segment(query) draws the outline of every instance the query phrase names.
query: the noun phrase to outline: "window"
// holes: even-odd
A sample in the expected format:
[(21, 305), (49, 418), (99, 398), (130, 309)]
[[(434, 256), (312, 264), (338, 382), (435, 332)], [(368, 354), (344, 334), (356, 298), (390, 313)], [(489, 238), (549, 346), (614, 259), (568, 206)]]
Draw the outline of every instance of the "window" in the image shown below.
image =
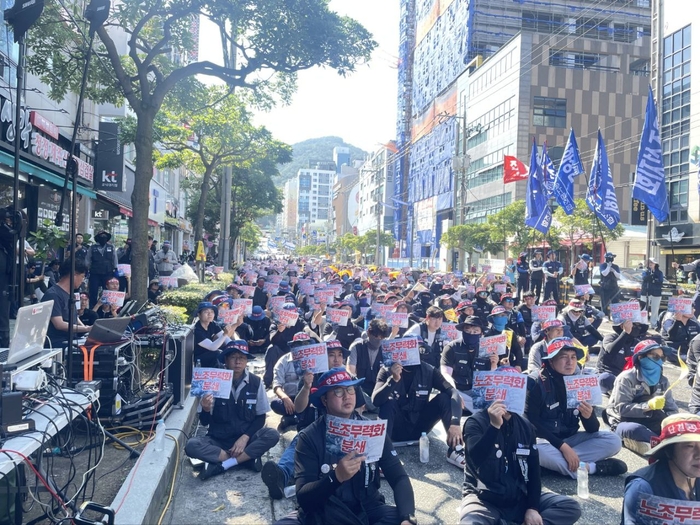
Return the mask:
[(535, 96), (533, 104), (533, 124), (536, 126), (542, 126), (564, 128), (566, 127), (566, 118), (567, 114), (566, 107), (566, 99), (541, 97)]
[(464, 223), (483, 223), (487, 221), (487, 216), (497, 213), (512, 202), (512, 193), (506, 193), (467, 203), (464, 212)]

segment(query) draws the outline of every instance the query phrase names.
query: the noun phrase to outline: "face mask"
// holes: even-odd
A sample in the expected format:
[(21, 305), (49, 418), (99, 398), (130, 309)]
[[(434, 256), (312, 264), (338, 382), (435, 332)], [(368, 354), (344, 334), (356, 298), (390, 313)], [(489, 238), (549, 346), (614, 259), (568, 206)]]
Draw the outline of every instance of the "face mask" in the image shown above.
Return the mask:
[(430, 302), (430, 297), (421, 296), (420, 301), (423, 306), (427, 306)]
[(165, 246), (163, 247), (162, 248), (163, 252), (166, 253), (169, 251), (169, 247)]
[(572, 311), (572, 312), (567, 313), (572, 321), (576, 321), (581, 317), (581, 313), (577, 312), (576, 313)]
[(500, 332), (504, 330), (507, 324), (508, 319), (505, 317), (494, 317), (492, 321), (492, 325), (495, 330)]
[(638, 338), (641, 333), (641, 329), (637, 326), (633, 326), (633, 327), (629, 335), (634, 338)]
[(360, 308), (361, 307), (365, 307), (369, 306), (369, 304), (366, 298), (361, 298), (359, 301)]
[(479, 342), (481, 335), (479, 334), (470, 334), (463, 331), (462, 338), (465, 345), (471, 348), (477, 347), (479, 346)]
[(485, 300), (488, 296), (488, 294), (486, 293), (479, 293), (477, 296), (478, 299)]
[(96, 239), (99, 245), (103, 246), (105, 245), (107, 241), (106, 237), (102, 236), (100, 236), (100, 237)]
[(658, 362), (646, 357), (645, 357), (640, 360), (640, 367), (644, 378), (647, 383), (651, 386), (656, 386), (660, 379), (662, 371), (662, 362), (658, 360)]

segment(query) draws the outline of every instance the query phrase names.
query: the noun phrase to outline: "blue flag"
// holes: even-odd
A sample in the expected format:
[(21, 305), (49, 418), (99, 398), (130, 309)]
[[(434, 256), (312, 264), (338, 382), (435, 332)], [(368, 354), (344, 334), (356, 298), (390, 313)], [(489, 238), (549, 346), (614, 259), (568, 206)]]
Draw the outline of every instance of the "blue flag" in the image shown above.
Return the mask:
[(591, 210), (595, 213), (598, 218), (603, 221), (608, 229), (614, 229), (619, 222), (620, 218), (618, 205), (614, 186), (604, 142), (599, 128), (598, 130), (598, 138), (593, 165), (586, 197), (586, 201)]
[(573, 130), (571, 128), (567, 143), (554, 183), (553, 194), (559, 204), (567, 215), (571, 215), (575, 207), (573, 196), (574, 192), (574, 178), (585, 172), (580, 157), (579, 151)]
[(662, 147), (658, 124), (657, 111), (651, 87), (650, 85), (644, 125), (641, 137), (638, 154), (635, 180), (633, 188), (633, 198), (645, 203), (652, 213), (660, 223), (667, 219), (669, 212), (669, 204), (666, 189)]
[(552, 197), (556, 174), (553, 163), (547, 152), (546, 140), (543, 144), (541, 158), (541, 166), (542, 178), (547, 198)]
[(543, 176), (541, 166), (538, 162), (537, 155), (537, 145), (533, 138), (533, 144), (527, 185), (526, 198), (525, 224), (545, 234), (550, 230), (552, 215), (547, 196), (545, 193)]

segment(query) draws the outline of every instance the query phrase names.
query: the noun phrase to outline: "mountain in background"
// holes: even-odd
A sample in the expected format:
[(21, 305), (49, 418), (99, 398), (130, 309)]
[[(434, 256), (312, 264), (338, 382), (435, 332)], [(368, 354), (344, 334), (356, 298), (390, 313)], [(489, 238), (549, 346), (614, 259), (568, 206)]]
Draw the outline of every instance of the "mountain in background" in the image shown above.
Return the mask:
[(323, 137), (306, 140), (293, 145), (293, 158), (292, 162), (279, 166), (280, 176), (274, 179), (278, 186), (282, 185), (288, 180), (296, 176), (299, 169), (308, 167), (310, 161), (333, 161), (333, 149), (336, 147), (346, 147), (350, 149), (351, 162), (355, 160), (363, 160), (368, 155), (364, 151), (350, 144), (345, 143), (341, 137), (331, 136)]

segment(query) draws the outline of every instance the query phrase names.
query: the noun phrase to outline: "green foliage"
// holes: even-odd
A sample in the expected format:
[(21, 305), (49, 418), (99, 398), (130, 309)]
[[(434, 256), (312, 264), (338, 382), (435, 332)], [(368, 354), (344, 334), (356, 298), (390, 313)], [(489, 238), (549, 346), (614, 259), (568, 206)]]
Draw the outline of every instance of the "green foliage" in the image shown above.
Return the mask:
[(321, 256), (326, 254), (326, 245), (308, 245), (307, 246), (297, 247), (295, 250), (295, 254), (298, 256)]
[(221, 272), (216, 276), (218, 281), (227, 285), (233, 282), (235, 276), (231, 273), (225, 272)]
[(240, 239), (246, 243), (246, 249), (251, 253), (257, 249), (260, 245), (262, 237), (262, 232), (259, 226), (253, 222), (249, 222), (242, 227), (240, 231)]
[(588, 206), (584, 199), (575, 199), (575, 209), (571, 215), (567, 215), (562, 208), (558, 207), (554, 213), (554, 220), (561, 238), (566, 239), (572, 248), (576, 246), (584, 246), (589, 249), (592, 249), (591, 237), (595, 238), (599, 238), (601, 234), (606, 241), (612, 241), (617, 239), (624, 234), (624, 227), (619, 223), (613, 230), (609, 230), (596, 220), (595, 214)]
[(36, 252), (35, 258), (41, 260), (48, 261), (57, 258), (58, 250), (67, 247), (68, 243), (67, 234), (58, 227), (54, 225), (53, 221), (49, 219), (44, 219), (38, 231), (33, 232), (29, 232), (28, 239), (29, 243), (35, 248)]
[(464, 251), (468, 253), (474, 252), (474, 248), (478, 246), (482, 247), (486, 251), (496, 251), (500, 248), (492, 244), (489, 229), (485, 224), (466, 224), (452, 226), (442, 235), (441, 242), (447, 245), (448, 248), (456, 248)]
[[(345, 252), (345, 255), (354, 256), (357, 251), (364, 255), (372, 254), (375, 252), (377, 244), (377, 236), (376, 231), (369, 231), (364, 234), (357, 236), (351, 233), (347, 233), (338, 240), (337, 244), (340, 249)], [(396, 244), (393, 235), (386, 232), (380, 232), (380, 246), (387, 247), (392, 247)]]
[(166, 305), (162, 305), (160, 308), (169, 324), (184, 324), (188, 323), (190, 316), (187, 311), (185, 307), (179, 306)]
[(218, 286), (211, 282), (208, 283), (201, 283), (189, 284), (185, 286), (169, 290), (162, 294), (159, 300), (159, 305), (175, 306), (184, 308), (190, 318), (199, 304), (208, 293), (218, 288)]
[(333, 136), (327, 136), (318, 138), (310, 139), (297, 143), (292, 146), (293, 152), (293, 159), (290, 163), (279, 167), (279, 176), (274, 179), (278, 185), (282, 185), (288, 180), (295, 177), (299, 169), (308, 167), (310, 161), (332, 161), (333, 157), (333, 149), (336, 147), (349, 147), (351, 160), (361, 160), (365, 158), (367, 153), (360, 149), (350, 144), (345, 143), (342, 138)]

